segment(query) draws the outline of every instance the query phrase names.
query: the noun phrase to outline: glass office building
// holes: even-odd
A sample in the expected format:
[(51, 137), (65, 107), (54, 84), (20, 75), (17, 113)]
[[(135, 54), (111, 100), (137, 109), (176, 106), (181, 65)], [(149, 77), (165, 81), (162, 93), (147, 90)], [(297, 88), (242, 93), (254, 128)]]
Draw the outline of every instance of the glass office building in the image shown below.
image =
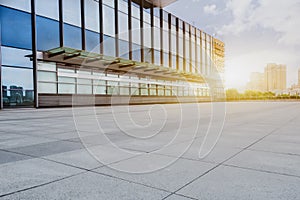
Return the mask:
[(96, 105), (107, 105), (111, 103), (111, 97), (120, 104), (130, 97), (130, 103), (176, 103), (180, 98), (183, 102), (206, 101), (221, 97), (224, 92), (218, 75), (224, 71), (224, 43), (171, 14), (163, 10), (162, 6), (172, 2), (167, 0), (156, 1), (146, 0), (0, 0), (1, 41), (1, 107), (33, 106), (37, 107), (60, 106), (71, 106), (74, 95), (84, 98), (94, 96)]

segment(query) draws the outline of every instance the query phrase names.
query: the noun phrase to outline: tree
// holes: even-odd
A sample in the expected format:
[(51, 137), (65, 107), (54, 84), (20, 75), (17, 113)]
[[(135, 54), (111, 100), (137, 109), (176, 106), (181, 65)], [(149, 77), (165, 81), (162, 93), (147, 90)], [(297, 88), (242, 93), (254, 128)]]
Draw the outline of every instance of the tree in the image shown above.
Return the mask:
[(226, 91), (226, 95), (227, 99), (235, 99), (239, 97), (240, 95), (240, 93), (235, 89), (229, 89), (227, 90)]

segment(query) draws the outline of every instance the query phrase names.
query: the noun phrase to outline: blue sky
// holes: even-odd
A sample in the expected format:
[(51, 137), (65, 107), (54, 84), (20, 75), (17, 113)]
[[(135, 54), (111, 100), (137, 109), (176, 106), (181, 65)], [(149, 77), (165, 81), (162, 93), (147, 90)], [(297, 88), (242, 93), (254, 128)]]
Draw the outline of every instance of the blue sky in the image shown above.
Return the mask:
[(242, 88), (248, 81), (251, 72), (263, 72), (265, 66), (270, 63), (286, 64), (288, 69), (288, 87), (297, 82), (297, 72), (300, 67), (300, 0), (287, 0), (283, 1), (265, 0), (179, 0), (164, 9), (198, 27), (208, 33), (214, 35), (225, 42), (226, 48), (226, 87), (231, 88), (231, 87)]

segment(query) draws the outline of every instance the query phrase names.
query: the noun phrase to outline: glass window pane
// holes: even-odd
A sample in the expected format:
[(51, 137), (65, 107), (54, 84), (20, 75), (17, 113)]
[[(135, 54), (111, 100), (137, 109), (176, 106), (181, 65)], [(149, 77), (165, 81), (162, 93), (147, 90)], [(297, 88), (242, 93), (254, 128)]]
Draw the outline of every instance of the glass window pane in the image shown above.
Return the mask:
[(160, 65), (160, 51), (155, 50), (154, 53), (154, 57), (155, 63), (156, 65)]
[(86, 31), (86, 49), (87, 51), (92, 52), (99, 53), (100, 51), (100, 46), (99, 48), (100, 42), (100, 37), (98, 33), (87, 30)]
[(70, 69), (58, 68), (58, 73), (67, 73), (71, 75), (74, 75), (75, 74), (75, 70), (74, 69)]
[(135, 96), (139, 95), (139, 88), (137, 87), (133, 87), (132, 85), (131, 90), (131, 95), (135, 95)]
[(38, 71), (38, 81), (51, 82), (56, 82), (56, 73), (52, 72)]
[[(105, 86), (106, 85), (106, 81), (102, 80), (94, 79), (93, 82), (94, 87), (101, 85)], [(100, 75), (99, 79), (101, 77)]]
[(178, 96), (178, 90), (176, 89), (179, 89), (175, 86), (173, 86), (171, 90), (172, 96)]
[(119, 55), (120, 57), (125, 59), (129, 59), (129, 43), (127, 41), (119, 40)]
[(157, 95), (156, 90), (156, 88), (151, 88), (150, 91), (150, 95), (152, 96), (156, 96)]
[(85, 23), (86, 29), (88, 29), (96, 32), (100, 32), (99, 25), (99, 3), (97, 1), (91, 0), (85, 0)]
[(140, 40), (140, 24), (139, 20), (138, 20), (134, 18), (132, 18), (132, 39), (133, 43), (138, 44), (140, 45), (141, 41)]
[(142, 88), (141, 91), (141, 95), (146, 96), (148, 96), (148, 89), (146, 89)]
[(17, 47), (18, 48), (31, 49), (31, 17), (29, 13), (24, 12), (11, 9), (10, 8), (0, 7), (0, 23), (2, 28), (1, 31), (1, 44), (7, 46)]
[(110, 95), (118, 95), (119, 93), (119, 88), (116, 86), (107, 86), (107, 94)]
[(48, 94), (54, 94), (58, 93), (56, 91), (56, 83), (41, 83), (41, 81), (38, 85), (38, 91), (39, 93)]
[(144, 48), (144, 62), (151, 63), (152, 61), (152, 50), (149, 48)]
[(31, 10), (31, 0), (0, 0), (0, 4), (9, 7), (17, 9), (28, 12), (32, 11)]
[(183, 56), (183, 44), (184, 42), (183, 37), (179, 37), (179, 46), (178, 44), (179, 50), (179, 54), (182, 58)]
[(57, 21), (42, 17), (37, 16), (36, 20), (37, 32), (37, 46), (38, 50), (42, 51), (49, 50), (54, 48), (59, 47), (59, 24)]
[(202, 73), (206, 75), (206, 52), (204, 46), (202, 49)]
[(93, 89), (94, 91), (93, 90), (94, 94), (101, 94), (105, 95), (106, 93), (106, 86), (104, 85), (94, 85)]
[(4, 90), (3, 93), (3, 102), (4, 106), (28, 105), (32, 105), (33, 101), (34, 94), (33, 89), (33, 73), (32, 69), (27, 69), (8, 67), (2, 67), (2, 85)]
[(77, 27), (71, 25), (65, 24), (64, 25), (64, 43), (66, 47), (74, 48), (77, 49), (81, 49), (81, 29)]
[(165, 96), (171, 96), (171, 90), (165, 90)]
[(172, 34), (171, 37), (171, 50), (174, 54), (178, 53), (176, 51), (177, 48), (176, 35)]
[(119, 25), (119, 38), (123, 40), (128, 41), (129, 36), (128, 33), (128, 16), (125, 14), (121, 12), (118, 13)]
[(76, 80), (75, 78), (67, 77), (58, 77), (58, 82), (61, 83), (68, 83), (75, 84)]
[(32, 90), (33, 88), (33, 74), (32, 69), (24, 69), (9, 67), (2, 67), (2, 79), (3, 85), (8, 87), (13, 86), (21, 87), (25, 90)]
[(176, 56), (174, 54), (172, 57), (172, 68), (176, 70)]
[(43, 62), (39, 61), (37, 65), (38, 69), (38, 70), (51, 71), (56, 72), (56, 63), (47, 62)]
[(133, 60), (137, 61), (141, 61), (141, 47), (138, 45), (133, 44), (132, 49), (132, 54)]
[(86, 84), (91, 85), (92, 84), (92, 80), (90, 79), (77, 79), (77, 83), (80, 84)]
[(75, 94), (75, 84), (65, 84), (59, 83), (58, 86), (58, 93), (61, 94)]
[(188, 62), (190, 58), (190, 43), (188, 34), (186, 34), (185, 37), (185, 48), (186, 58)]
[(151, 28), (150, 24), (144, 23), (144, 46), (150, 48), (151, 48)]
[(4, 47), (2, 45), (1, 49), (2, 57), (2, 65), (14, 66), (23, 67), (27, 67), (32, 68), (32, 61), (30, 61), (30, 59), (25, 57), (25, 55), (29, 55), (32, 54), (32, 51), (18, 49), (14, 48)]
[(80, 0), (63, 0), (63, 6), (64, 22), (74, 25), (79, 26), (80, 28), (81, 24), (80, 7)]
[(104, 5), (103, 8), (103, 21), (105, 22), (104, 25), (104, 34), (115, 37), (114, 26), (115, 22), (114, 15), (115, 17), (114, 10), (114, 9), (110, 7)]
[(57, 20), (59, 19), (58, 8), (58, 0), (37, 0), (36, 3), (36, 11), (37, 15), (39, 15), (43, 16)]
[(138, 19), (140, 18), (140, 12), (139, 5), (135, 4), (137, 3), (132, 2), (132, 7), (131, 5), (132, 12), (132, 16)]
[(120, 87), (120, 95), (129, 95), (129, 87)]
[(77, 94), (92, 94), (92, 86), (90, 85), (77, 85)]
[(168, 53), (164, 53), (164, 66), (167, 67), (171, 67), (169, 64), (169, 54)]
[(154, 28), (154, 47), (156, 50), (160, 50), (160, 29), (158, 28)]
[(167, 30), (164, 30), (163, 37), (163, 48), (165, 52), (169, 52), (169, 34)]
[(128, 5), (126, 1), (127, 0), (123, 1), (125, 0), (119, 0), (118, 2), (118, 6), (119, 10), (125, 13), (126, 15), (128, 12)]
[(114, 7), (114, 0), (103, 0), (103, 4), (105, 4), (111, 7)]
[(144, 17), (144, 22), (146, 22), (150, 24), (151, 22), (150, 10), (148, 9), (144, 9), (144, 13), (143, 11)]
[(104, 48), (104, 55), (111, 56), (115, 56), (115, 38), (110, 37), (108, 36), (104, 36), (104, 40), (103, 44)]
[(158, 96), (164, 96), (164, 90), (162, 89), (158, 89)]

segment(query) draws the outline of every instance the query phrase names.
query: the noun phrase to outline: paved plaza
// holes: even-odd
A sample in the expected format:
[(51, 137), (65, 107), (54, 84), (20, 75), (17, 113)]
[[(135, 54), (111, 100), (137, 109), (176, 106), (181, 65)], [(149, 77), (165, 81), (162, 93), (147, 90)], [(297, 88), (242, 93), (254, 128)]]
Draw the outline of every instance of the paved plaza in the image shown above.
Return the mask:
[(202, 199), (300, 199), (300, 103), (294, 102), (242, 102), (238, 103), (220, 103), (153, 105), (102, 107), (35, 109), (0, 110), (0, 200), (22, 199), (129, 199), (165, 199), (169, 200)]

